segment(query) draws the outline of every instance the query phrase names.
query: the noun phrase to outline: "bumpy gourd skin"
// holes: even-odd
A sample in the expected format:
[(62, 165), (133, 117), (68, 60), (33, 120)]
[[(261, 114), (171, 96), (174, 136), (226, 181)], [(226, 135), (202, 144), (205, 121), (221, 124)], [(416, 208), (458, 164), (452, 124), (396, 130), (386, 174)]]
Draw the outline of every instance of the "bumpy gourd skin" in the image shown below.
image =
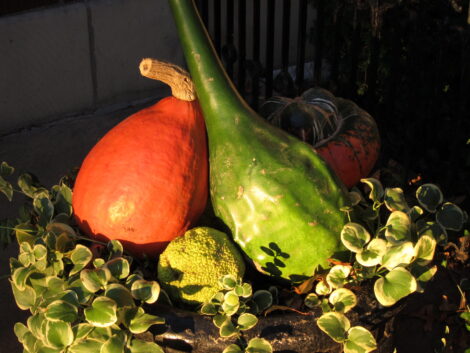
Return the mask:
[(208, 134), (210, 165), (210, 191), (215, 213), (228, 225), (235, 240), (261, 271), (283, 278), (295, 281), (312, 275), (319, 266), (326, 267), (328, 258), (343, 250), (340, 241), (340, 230), (346, 221), (344, 213), (339, 210), (346, 202), (346, 190), (326, 164), (311, 147), (268, 123), (254, 112), (238, 94), (221, 66), (193, 4), (187, 0), (170, 0), (186, 59), (194, 82), (206, 123)]

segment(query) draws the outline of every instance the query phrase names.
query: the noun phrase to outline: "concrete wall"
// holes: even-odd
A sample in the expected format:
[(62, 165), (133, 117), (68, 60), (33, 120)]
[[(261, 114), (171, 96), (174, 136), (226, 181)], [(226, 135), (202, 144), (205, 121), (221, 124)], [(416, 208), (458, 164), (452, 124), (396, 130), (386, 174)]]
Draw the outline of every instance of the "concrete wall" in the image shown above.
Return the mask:
[(160, 83), (141, 77), (138, 70), (139, 61), (145, 57), (153, 57), (184, 65), (183, 56), (167, 2), (151, 0), (95, 0), (80, 2), (58, 7), (42, 8), (29, 12), (0, 18), (0, 135), (25, 127), (37, 125), (69, 115), (80, 114), (118, 103), (134, 101), (148, 97), (168, 94), (169, 90)]

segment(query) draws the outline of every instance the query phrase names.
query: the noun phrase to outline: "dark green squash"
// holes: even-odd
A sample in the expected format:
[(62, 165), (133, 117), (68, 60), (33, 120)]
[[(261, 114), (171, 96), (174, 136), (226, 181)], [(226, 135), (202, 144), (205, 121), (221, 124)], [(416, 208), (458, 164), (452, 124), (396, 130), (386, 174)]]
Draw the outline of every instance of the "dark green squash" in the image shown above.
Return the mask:
[(328, 267), (328, 259), (335, 256), (343, 250), (340, 240), (340, 232), (346, 221), (345, 214), (339, 209), (347, 203), (346, 189), (326, 163), (310, 146), (269, 123), (253, 111), (239, 95), (224, 70), (214, 50), (193, 2), (188, 0), (169, 0), (188, 66), (194, 82), (208, 131), (211, 200), (216, 214), (230, 229), (234, 239), (259, 270), (277, 277), (297, 281), (313, 275), (319, 267)]
[(350, 100), (334, 96), (331, 92), (321, 88), (311, 88), (298, 97), (294, 98), (278, 97), (272, 97), (266, 100), (260, 107), (260, 114), (270, 122), (313, 146), (318, 153), (324, 158), (346, 186), (350, 188), (358, 183), (360, 179), (368, 176), (378, 159), (380, 148), (380, 137), (376, 122), (369, 114)]

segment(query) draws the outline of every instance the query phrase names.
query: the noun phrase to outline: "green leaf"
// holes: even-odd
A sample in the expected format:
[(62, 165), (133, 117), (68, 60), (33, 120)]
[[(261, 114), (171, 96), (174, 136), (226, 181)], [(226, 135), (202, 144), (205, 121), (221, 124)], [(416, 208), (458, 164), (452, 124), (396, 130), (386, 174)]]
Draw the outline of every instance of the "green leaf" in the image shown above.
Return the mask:
[(66, 347), (72, 344), (74, 337), (72, 329), (70, 323), (62, 321), (47, 321), (46, 326), (45, 332), (46, 338), (48, 345), (54, 348), (61, 348)]
[(216, 315), (218, 311), (216, 306), (214, 304), (210, 303), (206, 303), (201, 307), (200, 311), (202, 315)]
[(0, 176), (4, 177), (8, 177), (12, 175), (14, 173), (15, 169), (15, 168), (11, 166), (5, 161), (3, 161), (0, 165)]
[(368, 267), (372, 267), (378, 265), (381, 261), (387, 250), (387, 242), (380, 238), (373, 238), (366, 247), (366, 248), (356, 254), (356, 258), (357, 262), (363, 266)]
[(405, 269), (401, 267), (397, 267), (382, 278), (379, 278), (374, 285), (374, 292), (379, 303), (385, 306), (391, 306), (401, 299), (416, 291), (417, 285), (416, 279)]
[(224, 302), (221, 307), (221, 308), (226, 315), (231, 316), (235, 314), (236, 314), (240, 307), (240, 305), (238, 304), (232, 305), (226, 302)]
[(353, 326), (348, 331), (348, 337), (344, 345), (344, 353), (367, 353), (377, 349), (377, 343), (374, 337), (369, 330), (363, 327), (359, 326)]
[(319, 295), (328, 295), (332, 290), (331, 288), (326, 281), (321, 280), (316, 284), (315, 289), (315, 293)]
[(420, 205), (426, 210), (430, 212), (434, 213), (439, 205), (443, 202), (443, 195), (440, 189), (436, 185), (432, 184), (423, 184), (417, 189), (416, 193), (416, 197)]
[(403, 190), (400, 188), (386, 188), (385, 193), (384, 202), (388, 210), (392, 211), (401, 211), (406, 213), (409, 212), (410, 208), (406, 202)]
[(72, 275), (79, 272), (87, 266), (91, 261), (93, 257), (91, 250), (87, 247), (83, 245), (79, 244), (77, 244), (75, 248), (72, 252), (70, 256), (70, 258), (74, 266), (69, 273), (69, 276), (73, 276)]
[(329, 272), (326, 277), (326, 280), (330, 287), (335, 288), (339, 288), (343, 286), (347, 281), (347, 279), (351, 271), (351, 266), (339, 265), (334, 265), (329, 271)]
[(426, 235), (422, 235), (418, 240), (415, 246), (415, 261), (421, 265), (425, 265), (432, 261), (434, 254), (436, 246), (436, 240), (432, 236)]
[(104, 342), (94, 338), (87, 338), (82, 340), (76, 341), (69, 347), (68, 352), (73, 353), (99, 353)]
[(18, 307), (23, 310), (27, 310), (33, 307), (36, 301), (36, 293), (34, 289), (29, 286), (25, 286), (21, 291), (12, 281), (10, 281), (15, 301)]
[(160, 285), (155, 281), (148, 281), (141, 279), (133, 282), (131, 288), (131, 292), (133, 297), (139, 300), (141, 300), (149, 304), (155, 303), (159, 297), (160, 291)]
[(7, 197), (8, 201), (10, 201), (11, 203), (13, 196), (13, 187), (11, 183), (7, 181), (1, 176), (0, 177), (0, 192), (1, 192)]
[(96, 298), (93, 302), (91, 307), (85, 308), (84, 313), (87, 321), (94, 326), (99, 327), (105, 327), (113, 325), (117, 320), (117, 305), (115, 301), (107, 297), (101, 296)]
[(24, 337), (26, 333), (30, 332), (30, 331), (27, 326), (20, 322), (16, 322), (14, 325), (13, 329), (15, 334), (19, 341), (20, 342), (22, 342)]
[(355, 294), (351, 290), (344, 288), (339, 288), (332, 292), (329, 297), (329, 301), (334, 307), (336, 311), (340, 312), (345, 313), (352, 309), (357, 303), (357, 299)]
[(415, 222), (418, 218), (424, 214), (424, 210), (420, 207), (415, 205), (409, 210), (408, 214), (412, 222)]
[(359, 252), (371, 238), (369, 233), (362, 225), (352, 222), (348, 222), (343, 228), (341, 232), (341, 238), (342, 242), (347, 249), (353, 252)]
[(138, 339), (133, 339), (131, 342), (130, 347), (131, 353), (164, 353), (164, 350), (154, 342), (148, 342)]
[(91, 332), (94, 328), (94, 326), (88, 323), (80, 323), (72, 328), (74, 332), (75, 340), (83, 339), (87, 337)]
[(386, 224), (385, 237), (387, 241), (394, 244), (398, 244), (405, 241), (410, 240), (411, 236), (411, 220), (407, 214), (401, 211), (395, 211), (390, 214)]
[(130, 270), (130, 265), (127, 259), (121, 257), (117, 257), (108, 261), (104, 266), (108, 268), (110, 271), (113, 277), (117, 279), (123, 279), (129, 276)]
[(242, 286), (243, 290), (243, 294), (241, 296), (244, 298), (249, 298), (252, 294), (252, 286), (248, 283), (243, 283)]
[(105, 296), (112, 299), (117, 303), (118, 307), (131, 306), (135, 306), (134, 300), (132, 295), (129, 289), (123, 285), (116, 283), (112, 283), (106, 287), (104, 295)]
[(447, 234), (445, 229), (440, 225), (436, 222), (419, 222), (419, 220), (416, 224), (418, 229), (417, 228), (419, 236), (424, 235), (428, 235), (434, 238), (438, 244), (443, 245), (447, 244)]
[(222, 353), (243, 353), (243, 352), (240, 347), (236, 344), (231, 344), (225, 348)]
[(118, 240), (113, 239), (108, 242), (106, 248), (107, 246), (107, 249), (110, 254), (110, 258), (121, 257), (122, 257), (124, 251), (122, 243)]
[(462, 227), (465, 222), (465, 217), (464, 213), (461, 208), (456, 205), (452, 203), (446, 202), (441, 207), (436, 214), (436, 221), (444, 228), (448, 230), (457, 231), (461, 231)]
[(233, 291), (228, 291), (224, 296), (224, 304), (226, 304), (232, 306), (239, 305), (240, 302), (239, 299), (238, 295)]
[(43, 326), (45, 320), (45, 316), (44, 314), (39, 312), (31, 316), (27, 319), (27, 325), (30, 331), (37, 339), (41, 340), (45, 339), (44, 338), (42, 327), (42, 324)]
[(314, 293), (309, 293), (304, 299), (304, 304), (309, 308), (313, 308), (319, 305), (320, 305), (320, 300), (318, 296)]
[(19, 176), (17, 183), (22, 192), (27, 196), (31, 198), (34, 198), (36, 191), (38, 191), (38, 186), (37, 182), (34, 177), (30, 174), (26, 173), (24, 173)]
[(77, 296), (78, 300), (80, 304), (86, 304), (92, 296), (92, 292), (88, 291), (84, 286), (82, 280), (78, 279), (73, 281), (69, 284), (69, 289), (75, 292)]
[(359, 181), (369, 186), (370, 189), (369, 198), (370, 199), (375, 202), (380, 202), (382, 198), (384, 195), (384, 191), (383, 187), (381, 183), (378, 179), (374, 178), (364, 178)]
[(431, 280), (437, 271), (437, 266), (427, 267), (429, 266), (422, 266), (415, 263), (413, 263), (410, 269), (411, 274), (414, 276), (417, 282), (418, 287), (417, 288), (417, 292), (422, 293), (423, 293), (427, 282)]
[(219, 282), (223, 289), (230, 290), (234, 289), (238, 282), (236, 277), (230, 274), (229, 274), (222, 277)]
[(65, 301), (61, 300), (56, 300), (49, 304), (46, 309), (45, 313), (46, 319), (53, 321), (62, 321), (72, 323), (78, 318), (78, 311), (77, 307)]
[(45, 226), (51, 221), (54, 214), (54, 207), (51, 201), (47, 195), (43, 193), (39, 193), (34, 196), (33, 203), (34, 210), (38, 213), (39, 217), (38, 223), (42, 226)]
[(16, 287), (20, 290), (24, 290), (27, 285), (27, 281), (30, 275), (33, 273), (34, 269), (30, 267), (20, 267), (16, 269), (15, 269), (13, 273), (12, 274), (12, 281)]
[(258, 320), (256, 316), (252, 314), (248, 313), (243, 313), (238, 317), (237, 322), (238, 328), (243, 331), (248, 330), (254, 327), (258, 322)]
[(220, 329), (221, 326), (228, 320), (230, 320), (230, 317), (224, 314), (218, 314), (213, 317), (213, 321), (214, 325)]
[(414, 247), (412, 242), (408, 241), (388, 248), (386, 254), (382, 257), (382, 261), (381, 265), (389, 270), (392, 270), (397, 267), (401, 265), (406, 265), (410, 264), (414, 257), (415, 253)]
[(257, 290), (253, 295), (252, 300), (257, 304), (259, 312), (262, 312), (272, 306), (273, 302), (273, 297), (271, 293), (267, 290)]
[(346, 334), (350, 327), (350, 322), (347, 317), (343, 314), (336, 312), (329, 312), (324, 314), (317, 320), (317, 324), (320, 329), (336, 342), (341, 343), (347, 339)]
[(233, 324), (231, 320), (225, 320), (223, 324), (221, 325), (219, 329), (219, 333), (221, 337), (230, 337), (239, 334), (239, 332), (235, 326)]
[(142, 333), (147, 331), (149, 327), (153, 325), (164, 324), (165, 322), (164, 318), (149, 314), (145, 313), (143, 309), (139, 307), (134, 317), (130, 321), (129, 329), (132, 333), (137, 334)]
[(252, 338), (248, 343), (248, 345), (245, 351), (247, 353), (272, 353), (273, 351), (271, 344), (266, 339), (260, 338)]
[(99, 268), (91, 270), (89, 269), (85, 269), (80, 272), (80, 278), (82, 281), (84, 286), (89, 292), (94, 293), (98, 291), (99, 289), (104, 288), (107, 283), (111, 278), (111, 273), (108, 268), (104, 267), (103, 268)]
[(126, 351), (124, 350), (126, 337), (125, 332), (121, 331), (116, 334), (112, 335), (102, 346), (100, 350), (100, 353), (123, 353)]

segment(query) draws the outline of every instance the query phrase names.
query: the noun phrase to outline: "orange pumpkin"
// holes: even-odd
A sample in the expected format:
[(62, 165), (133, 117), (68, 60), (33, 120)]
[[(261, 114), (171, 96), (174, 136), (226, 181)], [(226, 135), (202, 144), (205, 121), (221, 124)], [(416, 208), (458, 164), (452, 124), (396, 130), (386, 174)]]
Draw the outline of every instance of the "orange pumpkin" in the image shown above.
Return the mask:
[(171, 86), (173, 96), (164, 98), (154, 105), (138, 112), (129, 117), (110, 130), (92, 149), (86, 157), (78, 173), (74, 187), (72, 204), (76, 221), (83, 232), (97, 239), (105, 241), (112, 239), (120, 240), (128, 252), (135, 256), (154, 255), (160, 253), (171, 240), (185, 232), (199, 217), (205, 208), (208, 197), (208, 165), (206, 131), (203, 117), (194, 93), (192, 83), (187, 73), (174, 65), (163, 63), (150, 59), (144, 59), (140, 65), (141, 73), (148, 77), (161, 80)]

